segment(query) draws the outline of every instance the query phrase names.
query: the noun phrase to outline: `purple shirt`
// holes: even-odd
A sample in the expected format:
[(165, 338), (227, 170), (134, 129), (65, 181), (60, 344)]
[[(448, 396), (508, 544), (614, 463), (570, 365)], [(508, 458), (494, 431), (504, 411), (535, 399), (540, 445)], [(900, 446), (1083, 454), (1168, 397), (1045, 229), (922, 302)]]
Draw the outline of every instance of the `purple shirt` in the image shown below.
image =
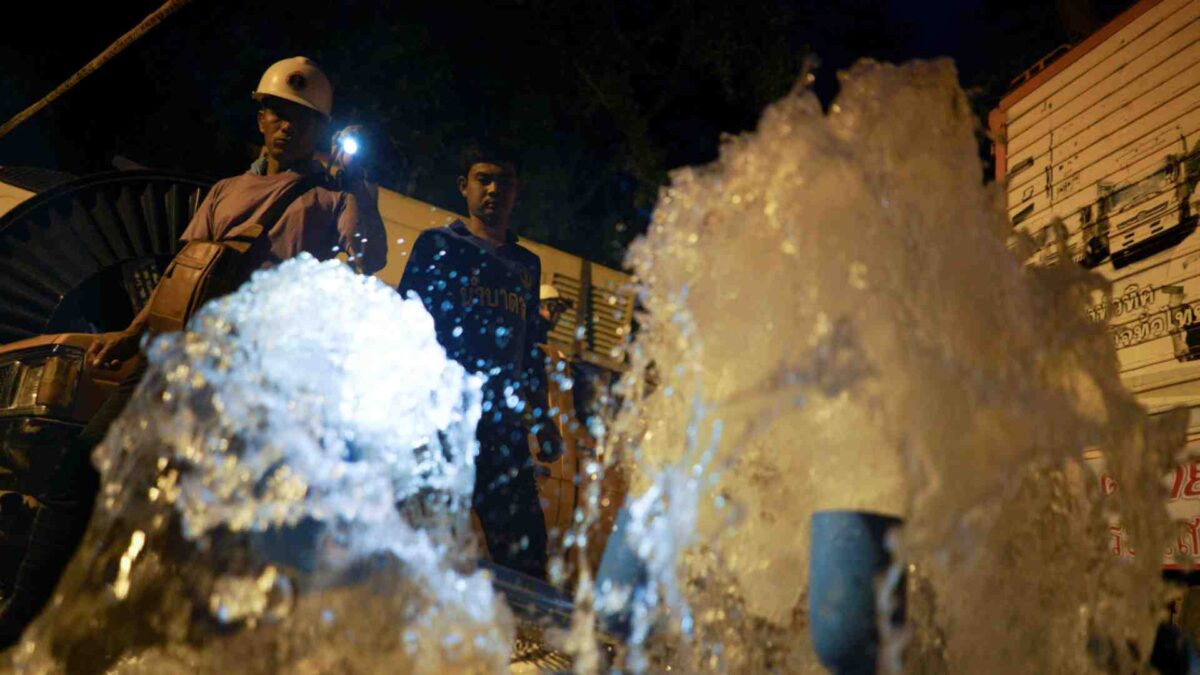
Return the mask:
[[(382, 221), (376, 206), (353, 192), (314, 187), (295, 199), (268, 233), (271, 246), (271, 257), (264, 266), (268, 267), (306, 252), (321, 260), (333, 258), (341, 251), (357, 260), (364, 273), (372, 274), (385, 266), (387, 252), (386, 237)], [(289, 186), (301, 179), (301, 174), (289, 170), (275, 175), (259, 175), (252, 172), (218, 181), (210, 190), (181, 237), (183, 241), (199, 240), (218, 241), (256, 222)]]

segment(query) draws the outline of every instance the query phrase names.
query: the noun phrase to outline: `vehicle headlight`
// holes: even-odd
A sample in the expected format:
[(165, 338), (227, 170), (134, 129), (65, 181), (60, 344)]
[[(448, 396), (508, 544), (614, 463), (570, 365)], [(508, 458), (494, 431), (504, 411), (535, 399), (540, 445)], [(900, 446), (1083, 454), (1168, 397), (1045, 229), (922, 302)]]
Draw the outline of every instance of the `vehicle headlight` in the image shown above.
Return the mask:
[(45, 412), (45, 408), (64, 408), (70, 406), (74, 398), (84, 353), (79, 349), (60, 348), (49, 354), (18, 354), (6, 361), (0, 362), (0, 415), (27, 411), (36, 413)]

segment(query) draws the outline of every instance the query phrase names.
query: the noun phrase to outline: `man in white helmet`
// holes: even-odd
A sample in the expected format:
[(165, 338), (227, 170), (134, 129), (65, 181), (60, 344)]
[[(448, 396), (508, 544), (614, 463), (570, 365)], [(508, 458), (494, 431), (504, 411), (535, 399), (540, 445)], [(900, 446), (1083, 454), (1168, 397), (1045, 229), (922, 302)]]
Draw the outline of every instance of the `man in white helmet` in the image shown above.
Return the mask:
[[(267, 268), (306, 251), (318, 259), (329, 259), (342, 252), (359, 271), (369, 274), (382, 268), (386, 260), (386, 237), (375, 199), (365, 182), (348, 170), (348, 157), (336, 150), (328, 167), (315, 160), (320, 142), (325, 139), (332, 106), (332, 86), (314, 62), (301, 56), (279, 61), (266, 70), (252, 96), (258, 102), (257, 125), (264, 138), (262, 153), (245, 174), (221, 180), (207, 194), (181, 238), (185, 240), (223, 241), (258, 223), (267, 228), (264, 245), (259, 245), (254, 261)], [(100, 481), (89, 460), (91, 448), (102, 439), (109, 424), (119, 415), (137, 383), (133, 380), (110, 398), (76, 440), (62, 454), (46, 493), (37, 496), (42, 505), (35, 520), (26, 555), (0, 610), (0, 647), (11, 644), (47, 601), (86, 526)], [(98, 367), (114, 368), (135, 355), (148, 325), (150, 302), (127, 329), (98, 337), (87, 357)]]
[(539, 291), (540, 298), (539, 313), (543, 322), (540, 343), (547, 346), (549, 333), (554, 330), (563, 313), (573, 305), (572, 301), (562, 296), (557, 287), (551, 284), (541, 284)]
[[(332, 86), (322, 71), (308, 58), (296, 57), (279, 61), (266, 70), (252, 96), (258, 102), (257, 125), (263, 137), (263, 151), (246, 173), (216, 182), (180, 239), (219, 241), (260, 220), (297, 183), (307, 178), (314, 185), (294, 199), (274, 224), (267, 224), (270, 251), (262, 267), (269, 267), (304, 251), (323, 261), (342, 252), (359, 271), (371, 275), (386, 263), (386, 235), (374, 196), (364, 181), (348, 170), (349, 157), (338, 147), (328, 168), (316, 160), (319, 142), (325, 138), (332, 106)], [(98, 365), (116, 365), (135, 353), (148, 321), (146, 308), (128, 328), (97, 340), (88, 356)]]

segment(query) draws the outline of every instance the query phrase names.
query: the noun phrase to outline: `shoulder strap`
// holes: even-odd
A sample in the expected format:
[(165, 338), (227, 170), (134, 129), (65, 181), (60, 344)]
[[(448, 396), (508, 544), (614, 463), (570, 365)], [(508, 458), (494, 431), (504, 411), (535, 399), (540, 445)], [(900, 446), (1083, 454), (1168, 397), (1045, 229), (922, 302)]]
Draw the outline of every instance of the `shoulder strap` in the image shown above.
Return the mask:
[(316, 173), (311, 173), (304, 176), (298, 181), (289, 186), (269, 208), (263, 213), (258, 222), (263, 226), (264, 232), (269, 231), (280, 219), (288, 207), (303, 194), (320, 183), (322, 176)]

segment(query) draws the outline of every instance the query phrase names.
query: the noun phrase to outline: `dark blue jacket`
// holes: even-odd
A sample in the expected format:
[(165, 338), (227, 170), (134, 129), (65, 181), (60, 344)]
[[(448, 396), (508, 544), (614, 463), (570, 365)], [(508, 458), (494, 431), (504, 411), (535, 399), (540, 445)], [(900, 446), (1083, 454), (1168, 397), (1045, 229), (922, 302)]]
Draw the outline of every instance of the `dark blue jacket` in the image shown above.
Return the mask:
[(510, 230), (506, 242), (498, 247), (472, 234), (460, 220), (450, 225), (425, 231), (416, 240), (397, 290), (405, 295), (410, 291), (419, 296), (434, 319), (438, 339), (450, 357), (471, 371), (489, 376), (484, 388), (483, 423), (501, 423), (525, 426), (545, 413), (546, 373), (537, 342), (540, 323), (539, 308), (540, 258), (517, 243), (517, 238)]

